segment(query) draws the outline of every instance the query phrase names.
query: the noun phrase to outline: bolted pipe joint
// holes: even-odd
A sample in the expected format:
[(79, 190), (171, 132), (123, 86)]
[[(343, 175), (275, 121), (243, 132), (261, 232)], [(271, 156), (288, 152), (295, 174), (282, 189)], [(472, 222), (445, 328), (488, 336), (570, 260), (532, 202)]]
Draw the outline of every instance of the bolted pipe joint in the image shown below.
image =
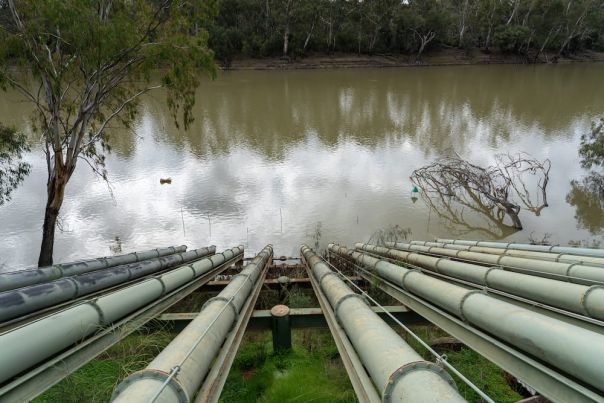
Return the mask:
[[(383, 394), (382, 401), (384, 403), (393, 403), (397, 402), (396, 397), (408, 395), (404, 390), (410, 386), (404, 383), (413, 377), (413, 372), (420, 371), (428, 371), (433, 372), (440, 376), (449, 386), (457, 391), (457, 387), (452, 377), (440, 366), (431, 362), (425, 361), (414, 361), (400, 367), (390, 375)], [(416, 381), (412, 380), (409, 383)]]

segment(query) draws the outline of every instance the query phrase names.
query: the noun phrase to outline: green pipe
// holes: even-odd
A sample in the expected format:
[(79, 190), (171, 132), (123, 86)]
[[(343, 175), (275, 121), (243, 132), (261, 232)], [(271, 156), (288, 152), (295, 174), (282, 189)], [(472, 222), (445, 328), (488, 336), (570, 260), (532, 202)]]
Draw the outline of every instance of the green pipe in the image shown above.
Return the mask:
[(486, 241), (454, 240), (439, 239), (436, 241), (440, 242), (476, 246), (481, 246), (498, 248), (531, 251), (548, 252), (559, 253), (583, 256), (597, 257), (604, 258), (604, 249), (583, 248), (575, 247), (565, 247), (554, 245), (537, 245), (517, 243), (510, 243)]
[[(490, 254), (458, 250), (454, 256), (461, 259), (465, 259), (483, 263), (495, 266), (500, 265), (508, 267), (512, 269), (521, 269), (527, 271), (534, 272), (535, 276), (547, 277), (557, 279), (565, 279), (577, 282), (572, 277), (600, 282), (604, 282), (604, 270), (599, 267), (591, 266), (575, 263), (567, 263), (547, 261), (517, 257), (505, 255), (494, 255)], [(386, 246), (398, 249), (400, 244), (400, 248), (405, 249), (407, 244), (401, 243), (385, 242)]]
[(340, 255), (348, 256), (358, 263), (366, 267), (378, 277), (402, 287), (406, 291), (434, 304), (474, 326), (552, 365), (599, 390), (604, 392), (604, 338), (600, 334), (553, 318), (492, 297), (480, 291), (468, 289), (424, 274), (418, 270), (410, 270), (366, 254), (331, 244), (328, 249)]
[(355, 293), (307, 246), (303, 244), (301, 252), (330, 303), (339, 322), (343, 328), (380, 393), (384, 402), (466, 402), (459, 394), (452, 378), (440, 367), (433, 363), (426, 361), (414, 350), (387, 324), (371, 309), (360, 295)]
[(416, 245), (397, 243), (397, 249), (391, 249), (368, 244), (356, 243), (356, 249), (396, 259), (419, 266), (435, 272), (526, 298), (597, 319), (604, 320), (604, 287), (598, 286), (586, 286), (503, 270), (498, 267), (487, 267), (475, 264), (455, 261), (446, 258), (423, 255), (412, 251), (437, 254), (452, 257), (458, 257), (460, 251)]
[(5, 381), (32, 367), (47, 358), (82, 340), (100, 328), (105, 327), (196, 278), (211, 271), (226, 262), (243, 254), (243, 247), (239, 246), (175, 269), (97, 298), (91, 299), (0, 334), (0, 355), (2, 362), (0, 366), (0, 383)]
[(116, 285), (152, 274), (156, 272), (180, 265), (215, 253), (215, 246), (206, 247), (181, 253), (176, 253), (168, 256), (146, 260), (140, 262), (89, 272), (52, 281), (11, 290), (0, 292), (0, 323), (12, 319), (52, 306), (87, 295)]
[(121, 255), (64, 263), (45, 267), (28, 269), (4, 273), (0, 273), (0, 292), (51, 281), (66, 277), (121, 265), (129, 264), (146, 260), (170, 255), (185, 252), (187, 247), (184, 245), (156, 249), (140, 252), (135, 252)]
[(115, 388), (112, 398), (113, 402), (190, 402), (201, 385), (225, 339), (237, 320), (241, 309), (250, 296), (264, 267), (272, 258), (273, 253), (272, 246), (268, 245), (238, 274), (234, 276), (222, 292), (205, 303), (199, 314), (146, 368), (130, 375)]
[(543, 260), (566, 263), (577, 263), (587, 265), (591, 265), (599, 267), (604, 267), (604, 258), (593, 257), (565, 254), (560, 253), (544, 252), (528, 251), (522, 250), (497, 248), (478, 246), (456, 244), (441, 242), (419, 241), (411, 241), (410, 244), (415, 245), (446, 248), (450, 249), (461, 250), (499, 255), (508, 255), (517, 257)]

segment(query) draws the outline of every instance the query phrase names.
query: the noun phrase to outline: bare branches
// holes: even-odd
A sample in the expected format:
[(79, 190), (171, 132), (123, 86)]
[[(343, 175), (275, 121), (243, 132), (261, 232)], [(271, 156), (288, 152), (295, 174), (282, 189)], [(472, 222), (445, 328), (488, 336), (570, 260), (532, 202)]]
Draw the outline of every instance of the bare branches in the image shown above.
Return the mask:
[[(496, 155), (496, 165), (484, 168), (464, 160), (457, 156), (440, 160), (413, 172), (411, 179), (422, 191), (422, 196), (429, 206), (440, 216), (450, 223), (465, 228), (469, 231), (478, 229), (464, 214), (469, 211), (491, 229), (485, 230), (492, 233), (494, 229), (505, 233), (505, 226), (517, 230), (522, 229), (519, 214), (521, 210), (521, 203), (527, 209), (537, 215), (548, 205), (546, 192), (551, 164), (549, 160), (541, 162), (523, 153), (514, 156), (507, 154)], [(512, 221), (512, 225), (504, 224), (506, 215)]]

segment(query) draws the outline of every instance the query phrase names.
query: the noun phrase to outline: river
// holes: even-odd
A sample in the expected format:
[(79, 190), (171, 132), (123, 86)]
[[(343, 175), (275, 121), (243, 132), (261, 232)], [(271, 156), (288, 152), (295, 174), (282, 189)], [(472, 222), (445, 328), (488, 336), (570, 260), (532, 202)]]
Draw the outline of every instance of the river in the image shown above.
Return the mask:
[[(271, 242), (277, 255), (298, 255), (300, 243), (325, 245), (332, 241), (347, 244), (368, 240), (375, 231), (395, 225), (412, 230), (412, 239), (430, 239), (435, 237), (498, 238), (522, 241), (551, 234), (550, 241), (564, 244), (574, 240), (602, 240), (601, 213), (580, 211), (567, 201), (572, 179), (581, 179), (587, 172), (580, 167), (577, 151), (581, 135), (589, 131), (591, 122), (604, 113), (604, 64), (581, 64), (524, 66), (516, 65), (295, 71), (225, 71), (213, 82), (205, 80), (198, 91), (194, 125), (187, 131), (174, 127), (161, 93), (143, 100), (139, 119), (131, 131), (122, 130), (111, 133), (112, 150), (107, 158), (110, 186), (95, 176), (83, 160), (69, 183), (55, 242), (55, 262), (59, 262), (183, 243), (193, 248), (215, 243), (219, 250), (243, 243), (249, 256)], [(481, 165), (492, 164), (497, 153), (523, 151), (552, 162), (548, 192), (549, 206), (537, 216), (526, 210), (519, 214), (525, 229), (516, 233), (473, 230), (454, 225), (428, 208), (423, 199), (412, 199), (411, 171), (452, 152)], [(22, 268), (37, 263), (45, 198), (45, 161), (28, 123), (31, 109), (13, 91), (0, 95), (0, 121), (18, 126), (27, 133), (35, 144), (25, 159), (32, 164), (32, 173), (14, 193), (11, 201), (0, 207), (0, 271)], [(466, 217), (479, 227), (482, 219), (466, 212)], [(171, 184), (160, 184), (160, 178), (171, 178)]]

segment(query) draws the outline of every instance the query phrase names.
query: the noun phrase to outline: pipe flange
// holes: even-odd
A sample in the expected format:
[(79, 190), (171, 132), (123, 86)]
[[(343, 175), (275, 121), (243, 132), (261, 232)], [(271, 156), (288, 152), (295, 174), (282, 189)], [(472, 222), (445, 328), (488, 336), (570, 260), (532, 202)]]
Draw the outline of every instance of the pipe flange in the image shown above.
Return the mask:
[(583, 293), (583, 294), (580, 301), (582, 308), (582, 309), (586, 316), (593, 317), (594, 317), (590, 312), (588, 307), (586, 303), (587, 302), (587, 298), (591, 292), (597, 289), (604, 289), (604, 286), (600, 285), (595, 285), (590, 287)]
[(155, 258), (160, 257), (159, 248), (156, 248), (152, 250), (156, 251), (155, 252), (157, 256), (154, 257), (157, 257)]
[(488, 276), (492, 270), (502, 270), (504, 269), (500, 266), (493, 266), (489, 268), (488, 268), (484, 275), (483, 281), (485, 286), (490, 287), (489, 283), (488, 282)]
[(232, 300), (220, 296), (216, 296), (216, 297), (211, 298), (205, 302), (200, 311), (202, 311), (211, 303), (217, 301), (222, 301), (227, 303), (232, 309), (235, 316), (235, 321), (234, 319), (233, 323), (236, 323), (238, 319), (239, 314), (237, 309)]
[(422, 272), (422, 270), (418, 269), (407, 269), (407, 271), (402, 275), (401, 280), (401, 284), (402, 288), (408, 291), (407, 287), (405, 285), (405, 277), (411, 273), (416, 272), (421, 274)]
[(468, 322), (464, 314), (463, 310), (463, 306), (466, 301), (471, 295), (476, 294), (485, 294), (484, 289), (483, 291), (473, 290), (474, 291), (470, 291), (467, 293), (462, 297), (458, 306), (458, 309), (460, 317), (464, 322)]
[(131, 254), (134, 254), (137, 262), (138, 262), (142, 261), (139, 259), (141, 259), (138, 253), (139, 252), (134, 252)]
[(396, 386), (401, 379), (408, 374), (415, 371), (430, 371), (438, 375), (449, 384), (453, 389), (458, 390), (455, 382), (449, 374), (441, 367), (431, 362), (425, 361), (416, 361), (403, 365), (392, 373), (389, 378), (384, 389), (382, 400), (383, 403), (388, 403), (393, 402), (392, 394)]
[(178, 403), (187, 403), (191, 401), (186, 391), (179, 381), (174, 377), (170, 378), (170, 373), (156, 369), (143, 369), (132, 374), (123, 380), (114, 390), (111, 400), (114, 400), (132, 384), (139, 380), (143, 380), (148, 379), (160, 381), (162, 384), (167, 381), (166, 387), (170, 387), (178, 397)]
[(108, 324), (106, 321), (104, 313), (98, 304), (97, 305), (98, 298), (94, 298), (94, 299), (88, 301), (87, 303), (95, 309), (99, 317), (99, 322), (101, 326), (107, 325)]

